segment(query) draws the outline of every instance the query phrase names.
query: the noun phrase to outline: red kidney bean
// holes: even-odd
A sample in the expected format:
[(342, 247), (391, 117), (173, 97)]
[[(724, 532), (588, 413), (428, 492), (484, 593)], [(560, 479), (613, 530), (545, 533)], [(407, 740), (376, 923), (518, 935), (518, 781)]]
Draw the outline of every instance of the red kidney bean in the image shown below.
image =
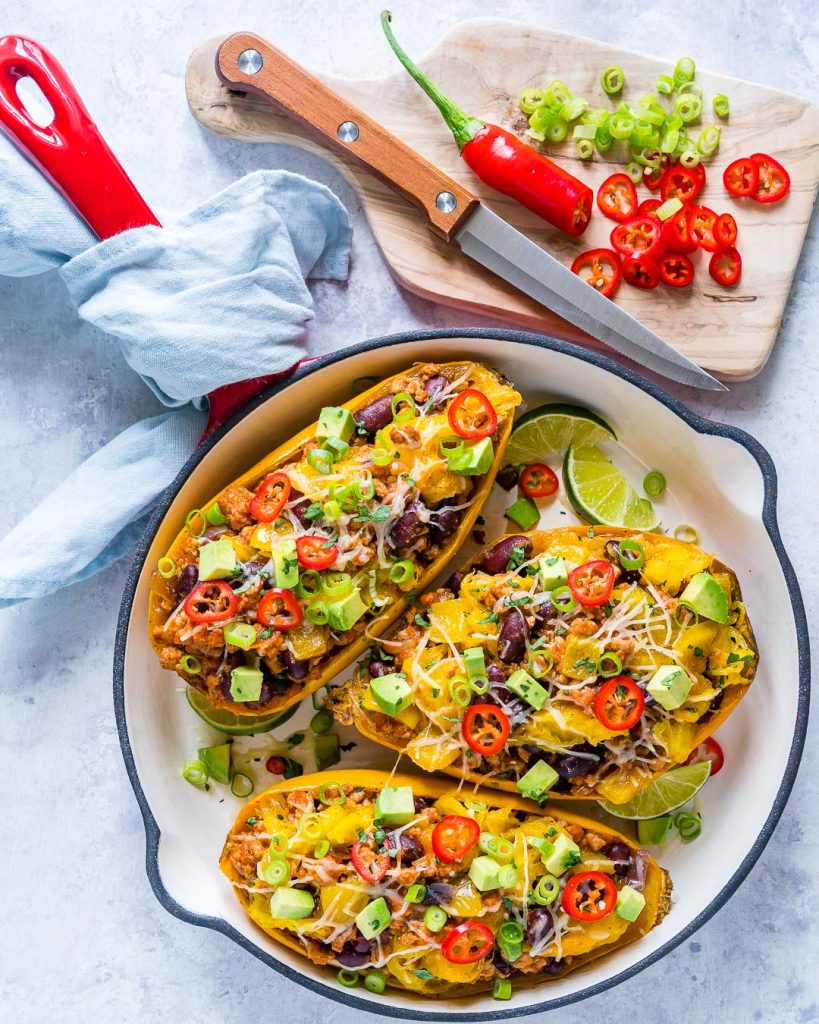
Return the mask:
[(183, 569), (178, 578), (175, 586), (176, 594), (181, 598), (188, 595), (198, 581), (198, 570), (197, 566), (192, 564)]
[(374, 659), (369, 662), (368, 669), (370, 677), (380, 677), (391, 673), (392, 669), (388, 663), (378, 659)]
[(395, 831), (391, 830), (385, 833), (384, 846), (386, 850), (397, 850), (400, 842), (401, 855), (402, 863), (411, 863), (423, 855), (423, 847), (419, 841), (405, 833), (401, 833), (396, 842)]
[(297, 659), (286, 647), (282, 652), (280, 657), (285, 671), (290, 679), (298, 681), (303, 679), (307, 676), (309, 669), (308, 661)]
[(519, 535), (513, 535), (500, 541), (491, 548), (484, 557), (482, 566), (485, 571), (492, 575), (496, 575), (506, 571), (511, 552), (516, 547), (523, 547), (524, 561), (530, 557), (532, 550), (532, 541), (527, 537)]
[(441, 512), (431, 511), (429, 524), (430, 532), (430, 537), (433, 543), (440, 543), (445, 540), (455, 532), (461, 515), (456, 511), (448, 509)]
[(554, 931), (554, 923), (552, 915), (547, 907), (537, 906), (529, 910), (526, 928), (526, 937), (530, 944), (534, 944), (544, 939)]
[(511, 608), (503, 618), (498, 636), (498, 658), (505, 663), (510, 663), (520, 661), (525, 653), (527, 632), (525, 618), (518, 608)]
[(442, 375), (436, 375), (428, 380), (424, 385), (424, 390), (426, 391), (428, 398), (432, 398), (445, 388), (449, 383), (448, 379)]
[(422, 506), (418, 503), (412, 503), (393, 525), (388, 539), (391, 546), (396, 549), (406, 549), (411, 547), (423, 536), (427, 529), (427, 524), (420, 519), (419, 510)]
[(627, 845), (618, 841), (616, 841), (604, 847), (603, 852), (605, 857), (614, 862), (615, 866), (615, 874), (619, 877), (624, 877), (628, 874), (631, 863), (631, 850)]
[(371, 434), (387, 426), (393, 418), (392, 409), (392, 396), (384, 396), (371, 402), (362, 409), (355, 413), (354, 417), (356, 424), (362, 427)]

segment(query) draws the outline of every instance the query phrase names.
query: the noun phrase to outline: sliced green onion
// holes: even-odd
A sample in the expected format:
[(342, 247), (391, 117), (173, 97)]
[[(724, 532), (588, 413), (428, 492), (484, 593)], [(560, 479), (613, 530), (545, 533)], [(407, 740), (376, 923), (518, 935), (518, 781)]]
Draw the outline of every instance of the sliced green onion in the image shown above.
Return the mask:
[(413, 904), (421, 904), (426, 895), (427, 889), (425, 885), (420, 883), (413, 883), (408, 889), (405, 898), (406, 902)]
[(164, 556), (158, 560), (157, 567), (158, 574), (164, 579), (172, 578), (177, 572), (176, 564), (173, 559), (168, 556)]
[(730, 107), (728, 96), (724, 94), (717, 94), (713, 97), (712, 104), (714, 113), (719, 117), (724, 119), (729, 117)]
[(501, 863), (508, 863), (512, 858), (514, 850), (513, 844), (509, 839), (486, 832), (481, 832), (479, 840), (479, 849), (484, 853)]
[(327, 606), (323, 601), (314, 601), (305, 608), (305, 616), (312, 624), (321, 626), (327, 624), (329, 618), (329, 614)]
[(671, 95), (674, 90), (675, 84), (673, 77), (662, 74), (658, 76), (655, 86), (658, 92), (664, 95)]
[[(185, 521), (185, 526), (189, 534), (195, 538), (199, 538), (203, 536), (207, 527), (207, 520), (204, 512), (200, 509), (193, 509), (187, 515)], [(195, 524), (196, 517), (200, 517)]]
[(322, 517), (329, 522), (336, 522), (342, 511), (339, 503), (335, 500), (331, 499), (322, 505)]
[(234, 772), (231, 781), (230, 789), (232, 794), (237, 797), (243, 799), (249, 797), (252, 793), (255, 787), (253, 780), (250, 776), (242, 772)]
[(317, 570), (308, 569), (302, 571), (298, 584), (295, 589), (296, 595), (301, 598), (311, 598), (316, 596), (321, 592), (322, 586), (322, 578)]
[(620, 140), (629, 138), (634, 129), (635, 123), (633, 117), (627, 114), (621, 113), (617, 113), (612, 116), (608, 123), (608, 130), (613, 138)]
[(352, 971), (342, 968), (337, 972), (337, 979), (342, 986), (349, 988), (355, 987), (358, 983), (358, 974)]
[(372, 970), (365, 975), (364, 984), (365, 989), (375, 994), (381, 994), (385, 991), (386, 985), (386, 974), (380, 970)]
[(350, 447), (347, 443), (336, 437), (328, 437), (323, 440), (321, 444), (321, 449), (329, 453), (334, 462), (343, 459), (349, 451)]
[(285, 854), (288, 848), (288, 841), (286, 836), (281, 833), (271, 834), (269, 849), (272, 855), (276, 855), (281, 856)]
[(572, 97), (563, 107), (559, 116), (565, 121), (570, 122), (575, 120), (581, 116), (588, 108), (588, 103), (585, 99), (578, 97)]
[(473, 676), (468, 681), (468, 685), (475, 694), (481, 695), (486, 694), (489, 690), (490, 684), (487, 676)]
[(588, 110), (583, 119), (583, 123), (599, 127), (607, 122), (610, 115), (608, 110), (602, 107)]
[(700, 153), (706, 156), (711, 156), (717, 151), (720, 142), (721, 130), (717, 125), (710, 125), (701, 132), (697, 140), (696, 145)]
[(373, 464), (379, 467), (384, 467), (389, 465), (392, 461), (392, 452), (381, 448), (373, 448), (370, 453), (370, 457)]
[(424, 916), (424, 926), (431, 932), (436, 933), (442, 930), (448, 919), (446, 912), (439, 906), (431, 906), (426, 909)]
[(625, 81), (625, 76), (622, 67), (618, 65), (609, 65), (600, 73), (600, 82), (604, 92), (608, 95), (614, 95), (622, 91)]
[(701, 834), (702, 828), (701, 818), (698, 815), (683, 811), (677, 814), (674, 818), (674, 824), (678, 830), (682, 841), (687, 843), (693, 841)]
[(551, 905), (558, 897), (560, 890), (560, 882), (558, 878), (551, 874), (545, 874), (539, 878), (534, 888), (531, 893), (532, 897), (537, 904), (544, 906)]
[(606, 125), (600, 125), (597, 130), (594, 144), (596, 148), (601, 154), (605, 154), (612, 146), (614, 142), (614, 138)]
[(305, 813), (300, 817), (297, 828), (298, 835), (309, 841), (316, 843), (325, 837), (325, 831), (323, 823), (317, 813)]
[(408, 559), (403, 559), (394, 563), (389, 570), (389, 580), (394, 583), (399, 584), (406, 582), (414, 576), (414, 566), (412, 561)]
[(438, 452), (442, 457), (449, 458), (462, 452), (465, 446), (464, 440), (454, 435), (449, 435), (440, 439), (438, 443)]
[(572, 95), (566, 83), (561, 80), (554, 80), (547, 88), (545, 92), (545, 102), (549, 105), (555, 105), (559, 104), (561, 107), (566, 104), (572, 99)]
[(198, 675), (202, 670), (202, 663), (197, 657), (186, 654), (180, 660), (180, 665), (187, 674), (192, 675)]
[(680, 139), (680, 133), (678, 129), (667, 129), (662, 133), (660, 141), (660, 150), (663, 154), (670, 155), (675, 151)]
[(593, 141), (595, 139), (598, 126), (591, 124), (578, 124), (573, 128), (572, 137), (575, 139), (585, 139)]
[(634, 570), (642, 568), (645, 562), (645, 555), (643, 546), (637, 541), (627, 538), (620, 541), (618, 549), (619, 551), (619, 559), (622, 567), (628, 570)]
[(524, 930), (518, 922), (511, 920), (507, 920), (501, 926), (497, 933), (498, 937), (505, 942), (515, 944), (522, 943), (524, 938)]
[[(317, 793), (318, 799), (321, 803), (327, 806), (340, 806), (346, 803), (347, 796), (341, 784), (331, 780), (325, 783), (319, 785)], [(330, 795), (331, 790), (335, 790), (335, 796)]]
[(594, 143), (587, 139), (579, 139), (576, 143), (576, 153), (579, 158), (585, 160), (591, 159), (594, 153), (595, 149)]
[(268, 857), (260, 863), (260, 874), (264, 881), (273, 886), (280, 886), (289, 880), (291, 873), (289, 863), (281, 857)]
[(622, 671), (623, 667), (621, 658), (615, 652), (605, 652), (597, 658), (596, 674), (604, 678), (611, 678), (619, 675)]
[(697, 120), (701, 115), (703, 106), (701, 98), (692, 93), (687, 93), (677, 97), (675, 104), (675, 109), (677, 113), (681, 118), (684, 124), (690, 124)]
[(224, 525), (228, 521), (219, 506), (215, 501), (205, 512), (205, 517), (210, 525), (217, 526)]
[(689, 624), (687, 619), (682, 619), (680, 614), (681, 610), (686, 612), (693, 616), (693, 621), (690, 625), (696, 626), (699, 622), (699, 613), (686, 602), (679, 601), (676, 605), (673, 614), (674, 621), (682, 628), (686, 628)]
[(375, 484), (373, 479), (370, 475), (365, 476), (361, 475), (354, 486), (359, 498), (363, 501), (368, 501), (374, 498), (375, 494)]
[(644, 106), (638, 106), (636, 113), (637, 113), (638, 123), (643, 122), (658, 127), (662, 126), (665, 120), (666, 112), (663, 108), (651, 108)]
[(207, 788), (209, 779), (209, 774), (206, 765), (199, 758), (186, 763), (183, 767), (181, 773), (184, 779), (196, 788), (203, 789)]
[(326, 475), (331, 472), (333, 465), (333, 459), (330, 453), (320, 448), (313, 448), (308, 451), (307, 456), (307, 463), (317, 472)]
[(551, 593), (551, 604), (558, 612), (568, 612), (577, 607), (577, 601), (572, 592), (567, 585), (555, 589)]
[(641, 165), (634, 161), (630, 161), (625, 168), (625, 172), (632, 182), (636, 184), (640, 183), (643, 178), (643, 169)]
[(408, 392), (404, 391), (393, 396), (391, 400), (391, 409), (394, 422), (399, 425), (406, 423), (415, 418), (416, 414), (416, 404), (414, 399)]
[(536, 679), (541, 679), (554, 669), (555, 663), (555, 658), (551, 651), (545, 650), (539, 650), (537, 651), (530, 651), (528, 666), (529, 673)]
[(697, 530), (689, 524), (680, 524), (674, 528), (674, 538), (685, 543), (698, 544), (700, 540), (700, 537)]
[(493, 982), (492, 993), (492, 997), (497, 1000), (507, 1000), (511, 999), (512, 993), (512, 986), (511, 982), (508, 978), (496, 977)]
[(332, 485), (329, 491), (330, 499), (338, 502), (343, 512), (351, 512), (355, 510), (358, 500), (357, 494), (353, 486), (347, 485)]
[(325, 593), (332, 598), (338, 598), (346, 596), (353, 589), (353, 583), (352, 578), (349, 573), (341, 571), (333, 571), (325, 574), (322, 579), (322, 588)]
[(666, 478), (662, 472), (655, 470), (649, 472), (645, 477), (643, 481), (643, 488), (644, 492), (648, 497), (655, 498), (663, 494), (666, 488)]
[(500, 888), (508, 889), (517, 887), (519, 883), (519, 875), (517, 870), (514, 865), (510, 864), (503, 867), (499, 873), (498, 880)]
[(464, 798), (463, 802), (465, 806), (474, 818), (477, 815), (486, 813), (487, 809), (487, 805), (484, 801), (468, 798)]
[(540, 134), (545, 138), (545, 132), (549, 125), (558, 117), (560, 109), (560, 105), (553, 105), (545, 104), (538, 107), (532, 114), (529, 120), (530, 128)]
[(532, 114), (535, 110), (546, 102), (544, 90), (536, 89), (528, 89), (523, 91), (518, 98), (518, 104), (519, 108), (523, 113)]
[(553, 143), (558, 143), (564, 141), (568, 134), (568, 124), (560, 118), (556, 118), (545, 130), (546, 139)]
[(664, 202), (656, 209), (655, 214), (660, 221), (667, 220), (679, 211), (683, 206), (683, 202), (677, 197), (672, 197)]
[(703, 93), (702, 86), (694, 82), (688, 82), (680, 85), (677, 89), (678, 96), (687, 94), (702, 97)]
[(678, 86), (691, 82), (695, 76), (696, 66), (694, 60), (689, 57), (682, 57), (677, 62), (674, 68), (673, 75), (674, 83)]
[(333, 726), (333, 716), (331, 712), (325, 708), (321, 708), (312, 718), (310, 722), (310, 727), (314, 734), (320, 735), (327, 732)]
[(321, 859), (325, 857), (329, 853), (330, 847), (330, 842), (326, 839), (321, 839), (316, 845), (314, 851), (314, 858)]
[(355, 395), (359, 395), (368, 390), (372, 387), (379, 383), (381, 378), (366, 375), (354, 379), (352, 386), (352, 393)]
[(461, 676), (456, 676), (451, 679), (449, 683), (449, 693), (454, 704), (459, 707), (467, 707), (471, 701), (473, 691), (466, 679)]
[(667, 130), (678, 130), (683, 129), (683, 122), (677, 113), (671, 113), (667, 115), (665, 126)]

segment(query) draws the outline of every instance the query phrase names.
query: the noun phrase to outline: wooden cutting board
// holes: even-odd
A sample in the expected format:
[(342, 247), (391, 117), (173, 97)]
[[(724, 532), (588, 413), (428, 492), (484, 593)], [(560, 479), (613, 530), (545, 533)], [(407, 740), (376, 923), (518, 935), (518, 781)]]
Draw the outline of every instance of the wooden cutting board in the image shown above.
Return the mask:
[[(706, 253), (696, 253), (697, 272), (694, 287), (681, 292), (664, 286), (646, 292), (621, 284), (616, 301), (695, 362), (727, 379), (745, 379), (758, 373), (768, 358), (775, 339), (811, 213), (819, 179), (819, 107), (791, 95), (748, 82), (697, 71), (706, 102), (703, 122), (724, 124), (718, 157), (707, 164), (709, 177), (701, 202), (719, 212), (730, 211), (737, 220), (744, 273), (739, 287), (723, 290), (708, 277)], [(208, 131), (242, 141), (289, 143), (319, 152), (340, 169), (358, 192), (376, 239), (397, 281), (420, 296), (572, 340), (592, 340), (427, 231), (418, 212), (367, 171), (321, 145), (307, 131), (256, 97), (231, 93), (216, 77), (213, 57), (222, 37), (206, 43), (192, 54), (186, 73), (187, 98), (193, 115)], [(623, 96), (630, 101), (651, 90), (658, 74), (670, 72), (667, 61), (628, 52), (599, 42), (499, 19), (478, 19), (458, 24), (420, 64), (432, 78), (468, 112), (522, 134), (527, 126), (515, 103), (523, 88), (543, 86), (557, 76), (594, 105), (608, 105), (598, 81), (600, 69), (614, 62), (623, 66), (628, 80)], [(324, 82), (487, 202), (495, 211), (568, 265), (581, 250), (608, 245), (613, 223), (596, 210), (583, 239), (569, 239), (514, 202), (483, 185), (460, 158), (457, 147), (436, 109), (396, 61), (396, 72), (386, 79), (363, 81), (317, 76)], [(786, 201), (765, 206), (726, 195), (720, 176), (729, 161), (761, 149), (779, 159), (791, 174), (792, 190)], [(571, 141), (547, 151), (594, 188), (622, 165), (596, 155), (590, 164), (576, 159)], [(731, 117), (725, 124), (710, 114), (710, 99), (718, 91), (729, 95)], [(763, 143), (756, 126), (765, 125)], [(641, 186), (640, 199), (652, 195)]]

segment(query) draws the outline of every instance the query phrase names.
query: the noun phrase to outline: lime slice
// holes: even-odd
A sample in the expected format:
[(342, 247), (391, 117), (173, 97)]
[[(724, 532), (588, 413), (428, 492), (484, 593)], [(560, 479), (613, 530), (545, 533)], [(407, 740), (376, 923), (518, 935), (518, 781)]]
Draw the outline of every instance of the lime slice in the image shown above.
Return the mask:
[(654, 530), (658, 525), (659, 521), (652, 504), (648, 499), (640, 497), (617, 467), (595, 446), (572, 447), (568, 450), (563, 468), (564, 485), (572, 505), (577, 513), (588, 522), (596, 524), (631, 528), (641, 530)]
[(255, 718), (236, 714), (228, 709), (213, 707), (205, 695), (189, 685), (186, 690), (186, 695), (189, 705), (202, 720), (221, 733), (234, 736), (251, 735), (266, 732), (287, 721), (295, 714), (300, 705), (295, 704), (282, 712), (276, 712)]
[(526, 413), (515, 425), (506, 449), (505, 462), (518, 465), (541, 461), (551, 456), (563, 457), (570, 445), (577, 446), (595, 444), (616, 438), (613, 430), (603, 419), (585, 408), (567, 404), (554, 403), (541, 406)]
[(606, 811), (616, 817), (633, 820), (654, 818), (675, 810), (690, 800), (702, 787), (708, 779), (711, 765), (707, 761), (671, 769), (651, 783), (628, 802), (620, 805), (602, 801), (598, 804)]

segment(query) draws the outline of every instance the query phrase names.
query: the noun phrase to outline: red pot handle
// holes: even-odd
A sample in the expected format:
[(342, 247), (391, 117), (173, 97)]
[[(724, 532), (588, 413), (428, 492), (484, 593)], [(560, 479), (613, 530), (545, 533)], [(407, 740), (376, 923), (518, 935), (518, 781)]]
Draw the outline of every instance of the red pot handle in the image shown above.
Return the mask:
[[(66, 72), (52, 54), (33, 40), (22, 36), (7, 35), (0, 38), (0, 129), (25, 154), (83, 218), (99, 238), (106, 239), (131, 228), (160, 224), (102, 137)], [(287, 376), (306, 359), (283, 372), (226, 385), (209, 394), (210, 414), (203, 438), (221, 425), (247, 401), (270, 384)], [(53, 120), (44, 128), (35, 122), (17, 92), (18, 81), (29, 77), (38, 85), (54, 112)]]

